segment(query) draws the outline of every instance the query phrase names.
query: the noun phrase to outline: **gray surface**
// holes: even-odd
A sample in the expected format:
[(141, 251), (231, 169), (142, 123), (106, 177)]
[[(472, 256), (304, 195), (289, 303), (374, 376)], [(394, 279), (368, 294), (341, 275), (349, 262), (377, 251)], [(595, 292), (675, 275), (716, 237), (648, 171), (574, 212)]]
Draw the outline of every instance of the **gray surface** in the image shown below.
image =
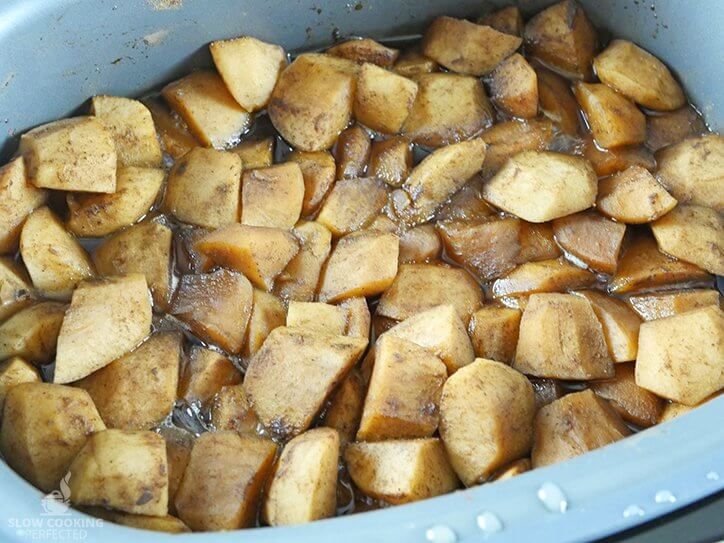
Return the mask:
[[(475, 0), (363, 0), (356, 2), (225, 0), (184, 0), (178, 9), (158, 9), (158, 5), (175, 3), (171, 0), (0, 0), (0, 147), (6, 158), (15, 148), (15, 135), (35, 125), (68, 115), (96, 93), (138, 95), (198, 65), (208, 64), (207, 41), (246, 34), (281, 43), (290, 49), (313, 47), (329, 43), (333, 35), (363, 34), (381, 38), (418, 31), (436, 14), (477, 15), (488, 5), (507, 3)], [(504, 521), (505, 531), (495, 535), (495, 541), (578, 541), (604, 536), (670, 512), (724, 488), (724, 398), (720, 398), (689, 415), (564, 464), (531, 472), (504, 483), (482, 486), (412, 505), (287, 529), (259, 529), (242, 535), (231, 533), (172, 537), (109, 526), (89, 534), (87, 541), (125, 542), (130, 538), (143, 542), (168, 541), (281, 541), (424, 541), (426, 530), (433, 524), (446, 524), (463, 540), (483, 539), (474, 519), (481, 510), (492, 510)], [(653, 2), (632, 0), (584, 1), (594, 19), (616, 29), (617, 35), (634, 39), (670, 63), (712, 126), (722, 127), (724, 116), (721, 63), (723, 10), (721, 0), (674, 0)], [(36, 519), (40, 512), (38, 493), (2, 464), (0, 474), (0, 541), (22, 541), (9, 523), (13, 519)], [(541, 483), (555, 480), (569, 497), (569, 509), (564, 515), (547, 512), (535, 495)], [(677, 503), (657, 503), (653, 497), (662, 488), (675, 492)], [(644, 517), (625, 517), (623, 511), (634, 503), (645, 509)], [(548, 2), (522, 2), (528, 11)], [(83, 518), (75, 512), (68, 519)]]

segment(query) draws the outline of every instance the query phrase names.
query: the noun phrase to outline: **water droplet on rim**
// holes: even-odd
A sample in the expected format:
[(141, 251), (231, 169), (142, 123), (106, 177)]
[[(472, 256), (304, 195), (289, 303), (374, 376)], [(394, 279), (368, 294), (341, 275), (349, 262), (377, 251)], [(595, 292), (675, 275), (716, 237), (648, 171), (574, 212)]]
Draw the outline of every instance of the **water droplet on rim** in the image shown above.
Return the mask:
[(457, 536), (453, 530), (449, 526), (438, 524), (427, 529), (425, 535), (427, 540), (433, 543), (457, 543)]
[(565, 513), (568, 508), (568, 502), (566, 496), (558, 485), (550, 482), (545, 482), (538, 490), (537, 495), (539, 499), (549, 511), (559, 513)]
[(656, 503), (675, 503), (676, 499), (675, 495), (669, 490), (661, 490), (656, 493), (654, 499)]
[(720, 477), (718, 473), (714, 471), (711, 471), (706, 474), (706, 478), (709, 480), (714, 481), (718, 481)]
[(496, 533), (502, 531), (503, 525), (501, 521), (493, 512), (486, 511), (478, 515), (476, 519), (478, 527), (483, 531), (487, 533)]
[(633, 504), (627, 507), (623, 512), (623, 517), (628, 518), (636, 516), (641, 517), (639, 516), (644, 516), (645, 512), (642, 508), (637, 505)]

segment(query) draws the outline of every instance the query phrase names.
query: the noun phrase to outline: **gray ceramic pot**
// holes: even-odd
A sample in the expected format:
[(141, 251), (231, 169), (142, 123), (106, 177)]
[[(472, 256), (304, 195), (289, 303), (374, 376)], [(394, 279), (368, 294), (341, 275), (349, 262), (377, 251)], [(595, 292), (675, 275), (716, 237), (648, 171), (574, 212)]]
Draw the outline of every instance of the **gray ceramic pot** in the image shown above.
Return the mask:
[[(252, 530), (244, 533), (195, 534), (176, 536), (143, 532), (108, 524), (100, 528), (80, 513), (41, 507), (41, 494), (0, 463), (0, 541), (20, 542), (31, 538), (115, 542), (198, 541), (210, 542), (331, 541), (361, 542), (478, 541), (580, 541), (613, 533), (669, 512), (724, 489), (724, 398), (719, 398), (690, 414), (564, 464), (537, 470), (498, 484), (482, 486), (416, 504), (289, 528)], [(247, 34), (284, 45), (289, 51), (327, 45), (335, 35), (367, 35), (378, 39), (419, 32), (436, 14), (475, 16), (507, 1), (452, 0), (285, 0), (0, 0), (0, 158), (6, 159), (16, 150), (16, 135), (35, 125), (70, 114), (96, 93), (137, 96), (209, 60), (205, 45), (211, 40)], [(602, 28), (615, 29), (616, 35), (636, 41), (671, 65), (713, 129), (724, 126), (724, 101), (721, 58), (724, 21), (724, 4), (719, 0), (581, 0), (593, 20)], [(529, 13), (550, 2), (522, 1), (520, 5)]]

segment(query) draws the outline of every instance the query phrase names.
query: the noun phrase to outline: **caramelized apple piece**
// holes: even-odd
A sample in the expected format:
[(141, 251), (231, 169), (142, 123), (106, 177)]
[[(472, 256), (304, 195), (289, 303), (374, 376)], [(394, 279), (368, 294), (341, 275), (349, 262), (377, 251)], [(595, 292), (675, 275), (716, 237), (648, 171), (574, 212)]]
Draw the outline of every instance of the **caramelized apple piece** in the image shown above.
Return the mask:
[(369, 38), (354, 39), (343, 42), (326, 50), (327, 54), (355, 61), (361, 63), (371, 63), (385, 68), (389, 68), (393, 65), (399, 54), (398, 50), (387, 47)]
[(316, 212), (334, 183), (336, 168), (334, 159), (328, 151), (307, 152), (294, 150), (286, 159), (297, 163), (301, 170), (305, 187), (301, 215), (308, 216)]
[(640, 235), (629, 244), (620, 260), (616, 273), (611, 280), (608, 286), (609, 291), (618, 294), (682, 283), (711, 281), (711, 276), (701, 269), (689, 263), (674, 259), (660, 252), (654, 239), (647, 235)]
[(590, 79), (592, 74), (592, 63), (597, 47), (597, 39), (596, 30), (588, 19), (582, 7), (574, 0), (563, 0), (541, 11), (528, 21), (524, 30), (526, 49), (531, 55), (571, 77), (586, 79)]
[(422, 54), (418, 47), (414, 47), (401, 53), (394, 65), (393, 70), (400, 75), (413, 79), (425, 74), (437, 71), (439, 67), (438, 63)]
[(402, 128), (402, 133), (416, 143), (431, 147), (441, 147), (476, 137), (493, 122), (493, 111), (482, 84), (477, 78), (448, 73), (431, 73), (417, 77), (418, 91), (412, 108)]
[(444, 384), (440, 406), (440, 434), (454, 469), (464, 484), (470, 486), (484, 482), (500, 467), (528, 453), (533, 438), (534, 396), (532, 387), (524, 375), (501, 363), (483, 359), (478, 360), (455, 373)]
[[(482, 291), (474, 279), (464, 270), (431, 263), (432, 264), (402, 264), (392, 284), (381, 297), (376, 311), (376, 315), (400, 321), (408, 318), (415, 314), (440, 305), (452, 304), (464, 323), (468, 322), (472, 313), (482, 305)], [(419, 294), (425, 292), (425, 297)]]
[(242, 163), (242, 168), (246, 170), (260, 168), (272, 167), (275, 145), (275, 137), (268, 137), (263, 139), (251, 139), (243, 141), (229, 150), (240, 158)]
[(586, 299), (590, 302), (594, 312), (601, 323), (609, 352), (614, 362), (623, 362), (635, 360), (637, 352), (638, 337), (641, 320), (623, 301), (593, 290), (574, 291), (573, 293)]
[(518, 37), (500, 32), (488, 26), (475, 24), (466, 20), (443, 16), (436, 18), (426, 31), (422, 45), (424, 54), (454, 72), (478, 76), (485, 75), (491, 71), (502, 61), (518, 49), (523, 41)]
[(0, 254), (9, 254), (17, 250), (23, 223), (30, 213), (45, 203), (47, 199), (47, 192), (31, 185), (27, 177), (23, 158), (19, 157), (0, 168)]
[(580, 128), (580, 118), (578, 105), (571, 90), (569, 81), (555, 73), (541, 66), (535, 66), (538, 84), (539, 106), (542, 114), (555, 123), (562, 132), (571, 136), (576, 136)]
[(621, 172), (600, 181), (596, 205), (599, 212), (620, 222), (631, 224), (640, 224), (654, 221), (673, 209), (677, 202), (658, 182), (650, 172), (638, 165), (634, 165)]
[(243, 345), (252, 304), (252, 285), (242, 274), (226, 270), (218, 270), (212, 273), (182, 276), (171, 305), (170, 312), (188, 325), (193, 333), (205, 341), (218, 344), (221, 348), (232, 354), (240, 353)]
[(651, 229), (661, 251), (665, 253), (694, 264), (716, 275), (724, 275), (724, 216), (711, 208), (694, 205), (680, 205), (650, 225)]
[(722, 360), (724, 360), (724, 313), (716, 304), (670, 317), (650, 321), (641, 325), (635, 375), (636, 384), (660, 396), (692, 407), (708, 396), (724, 387), (724, 372), (722, 372)]
[(286, 267), (277, 277), (274, 287), (274, 292), (284, 300), (312, 301), (317, 292), (317, 288), (322, 269), (330, 252), (332, 235), (327, 228), (316, 222), (305, 222), (301, 221), (293, 231), (300, 243), (300, 248), (298, 252), (289, 262)]
[(653, 170), (656, 166), (656, 161), (652, 153), (646, 148), (642, 146), (629, 146), (612, 149), (605, 149), (597, 145), (589, 133), (583, 139), (582, 150), (583, 156), (590, 161), (597, 175), (601, 177), (613, 174), (627, 169), (632, 166), (639, 166), (648, 170)]
[(393, 187), (399, 187), (407, 178), (412, 167), (412, 149), (409, 140), (399, 137), (393, 137), (386, 140), (380, 140), (372, 142), (368, 171), (369, 175), (383, 181)]
[(491, 99), (500, 109), (512, 116), (523, 118), (531, 118), (536, 116), (538, 112), (538, 90), (537, 77), (535, 72), (522, 55), (515, 53), (500, 63), (490, 75)]
[(400, 234), (400, 250), (399, 259), (401, 263), (421, 262), (425, 262), (438, 259), (441, 253), (442, 247), (442, 243), (438, 234), (435, 228), (432, 224), (423, 224), (405, 231)]
[(346, 312), (343, 308), (332, 305), (319, 302), (306, 302), (290, 301), (286, 319), (286, 327), (304, 328), (311, 331), (339, 335), (344, 335), (346, 330), (347, 320), (347, 316)]
[(719, 291), (712, 289), (694, 289), (692, 290), (685, 290), (646, 294), (630, 296), (626, 301), (630, 306), (644, 321), (648, 321), (668, 317), (710, 305), (718, 305), (720, 301)]
[(482, 172), (484, 176), (489, 176), (497, 172), (509, 158), (519, 152), (528, 150), (539, 151), (544, 151), (548, 149), (553, 140), (553, 125), (548, 119), (530, 119), (526, 121), (513, 120), (497, 123), (481, 134), (481, 138), (488, 146)]
[(193, 148), (199, 145), (198, 141), (195, 138), (190, 132), (186, 124), (175, 111), (174, 111), (159, 97), (153, 98), (144, 98), (143, 102), (151, 113), (156, 130), (164, 151), (170, 155), (174, 160), (179, 158), (187, 153)]
[(290, 162), (265, 168), (261, 168), (245, 171), (242, 178), (241, 199), (241, 223), (245, 225), (266, 227), (291, 228), (298, 222), (302, 210), (305, 188), (302, 172), (297, 163)]
[(595, 211), (591, 210), (556, 219), (553, 222), (553, 230), (556, 240), (564, 250), (583, 261), (591, 269), (611, 275), (615, 273), (618, 259), (626, 229), (626, 225), (604, 218)]
[(513, 367), (526, 374), (542, 377), (577, 380), (588, 380), (599, 379), (613, 376), (614, 370), (613, 363), (609, 355), (602, 327), (588, 301), (574, 295), (546, 293), (531, 295), (521, 318), (519, 337)]
[(343, 444), (353, 441), (358, 429), (366, 396), (366, 384), (357, 370), (353, 369), (339, 385), (331, 397), (327, 408), (321, 418), (321, 425), (336, 429)]
[(366, 62), (362, 67), (358, 76), (355, 97), (354, 114), (357, 121), (375, 131), (390, 134), (394, 134), (400, 131), (412, 108), (418, 89), (417, 83), (400, 75)]
[(663, 404), (660, 398), (654, 394), (636, 385), (634, 375), (634, 363), (616, 364), (614, 377), (608, 380), (593, 383), (589, 386), (596, 394), (610, 402), (612, 407), (616, 410), (623, 419), (639, 426), (644, 427), (652, 426), (658, 423)]
[(646, 145), (652, 152), (687, 139), (705, 134), (709, 131), (704, 121), (697, 111), (691, 106), (688, 105), (674, 111), (658, 114), (647, 114), (647, 136)]
[(336, 175), (336, 179), (353, 179), (363, 176), (366, 170), (371, 148), (371, 139), (367, 130), (358, 124), (355, 124), (340, 133), (335, 147)]
[(0, 323), (1, 323), (31, 303), (33, 299), (31, 282), (26, 271), (22, 265), (16, 262), (11, 257), (0, 257)]
[(184, 399), (188, 402), (199, 402), (204, 405), (210, 402), (223, 387), (237, 384), (241, 382), (241, 373), (227, 357), (220, 353), (204, 347), (194, 345), (189, 350), (186, 364), (182, 371), (179, 382), (179, 397)]
[(521, 36), (524, 28), (524, 22), (520, 10), (517, 6), (508, 6), (481, 17), (477, 19), (477, 24), (489, 26), (500, 32), (517, 36)]
[(242, 385), (240, 384), (223, 386), (219, 392), (215, 395), (211, 409), (211, 422), (215, 430), (220, 431), (224, 431), (231, 430), (243, 435), (245, 434), (254, 435), (256, 434), (259, 422), (254, 412)]
[(535, 422), (535, 435), (531, 457), (533, 469), (561, 462), (617, 441), (629, 435), (630, 431), (618, 414), (607, 401), (599, 397), (591, 390), (569, 394), (544, 407), (538, 412)]
[(644, 114), (629, 100), (604, 84), (598, 84), (576, 83), (573, 89), (577, 100), (581, 106), (596, 143), (605, 148), (612, 148), (643, 143), (646, 138), (646, 123)]
[(286, 321), (286, 309), (281, 299), (274, 295), (258, 289), (253, 289), (253, 302), (246, 333), (242, 354), (247, 357), (253, 355), (261, 346), (268, 335), (273, 329), (284, 325)]
[(578, 267), (570, 263), (565, 258), (560, 258), (522, 264), (512, 271), (494, 282), (492, 288), (493, 296), (497, 298), (527, 296), (534, 293), (565, 291), (593, 285), (596, 281), (596, 276), (589, 271)]
[(513, 360), (518, 339), (521, 315), (521, 311), (515, 309), (491, 306), (486, 306), (472, 314), (468, 329), (476, 357), (498, 361), (509, 364)]
[(386, 185), (374, 178), (368, 178), (342, 179), (335, 183), (331, 191), (325, 200), (317, 217), (317, 221), (329, 229), (333, 235), (339, 237), (360, 229), (370, 222), (374, 216), (380, 212), (387, 202), (387, 192)]

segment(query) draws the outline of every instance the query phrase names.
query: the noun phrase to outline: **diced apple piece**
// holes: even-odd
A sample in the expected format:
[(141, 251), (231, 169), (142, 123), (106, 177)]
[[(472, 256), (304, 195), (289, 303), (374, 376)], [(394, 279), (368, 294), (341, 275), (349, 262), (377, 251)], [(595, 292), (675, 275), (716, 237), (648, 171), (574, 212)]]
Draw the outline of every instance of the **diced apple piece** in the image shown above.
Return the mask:
[(192, 530), (199, 531), (231, 530), (252, 526), (256, 520), (258, 507), (265, 481), (272, 471), (277, 447), (273, 442), (253, 437), (241, 436), (233, 432), (208, 432), (200, 436), (196, 441), (183, 479), (174, 499), (178, 515)]
[(247, 325), (251, 313), (253, 292), (251, 283), (241, 274), (221, 269), (208, 274), (188, 275), (182, 276), (170, 308), (170, 312), (188, 325), (194, 334), (198, 335), (202, 340), (217, 344), (223, 349), (232, 354), (240, 354), (245, 338)]
[[(472, 313), (482, 305), (483, 294), (479, 286), (471, 276), (463, 270), (435, 264), (402, 264), (392, 285), (382, 296), (377, 307), (376, 315), (399, 321), (404, 320), (418, 313), (447, 303), (454, 306), (463, 323), (467, 323)], [(425, 293), (424, 297), (419, 293)]]
[(452, 374), (460, 368), (472, 362), (474, 358), (473, 347), (467, 334), (465, 325), (453, 305), (447, 304), (416, 313), (391, 328), (386, 334), (412, 342), (433, 352), (445, 363), (448, 373)]
[(653, 288), (680, 283), (692, 283), (709, 281), (711, 277), (703, 270), (691, 264), (670, 257), (659, 251), (655, 240), (647, 235), (640, 235), (629, 244), (619, 262), (616, 273), (609, 283), (608, 287), (609, 291), (618, 294)]
[(626, 40), (616, 39), (611, 42), (604, 51), (594, 59), (593, 66), (599, 79), (604, 83), (639, 104), (650, 109), (668, 111), (682, 107), (686, 102), (683, 91), (666, 66), (656, 57), (631, 42)]
[(670, 317), (642, 323), (639, 338), (639, 348), (636, 364), (636, 384), (661, 396), (692, 407), (711, 394), (724, 387), (724, 314), (718, 306), (709, 306)]
[(112, 135), (102, 122), (93, 117), (77, 117), (58, 120), (36, 128), (22, 135), (20, 143), (20, 152), (24, 157), (30, 182), (37, 187), (64, 190), (90, 192), (111, 193), (115, 191), (117, 155)]
[(229, 150), (240, 158), (242, 162), (242, 169), (247, 170), (261, 168), (271, 167), (273, 163), (275, 144), (276, 141), (274, 137), (270, 136), (262, 139), (251, 139), (243, 141)]
[(621, 172), (600, 181), (596, 205), (599, 212), (620, 222), (630, 224), (641, 224), (654, 221), (673, 209), (677, 202), (658, 182), (650, 172), (638, 165), (634, 165)]
[(376, 215), (380, 212), (387, 202), (387, 191), (383, 183), (372, 177), (367, 178), (341, 179), (334, 186), (324, 202), (316, 220), (329, 229), (336, 236), (342, 236), (362, 228)]
[(695, 289), (635, 295), (628, 298), (626, 303), (645, 321), (668, 317), (711, 305), (718, 305), (720, 301), (719, 291), (712, 289)]
[(535, 72), (522, 55), (515, 53), (500, 63), (490, 75), (491, 99), (498, 107), (511, 116), (523, 118), (531, 118), (536, 116), (538, 112), (538, 91), (537, 76)]
[(523, 151), (510, 158), (491, 180), (483, 187), (483, 195), (488, 202), (529, 222), (540, 223), (584, 210), (594, 205), (597, 192), (597, 177), (591, 165), (586, 159), (554, 152)]
[(338, 461), (340, 450), (340, 438), (335, 430), (327, 428), (315, 428), (295, 437), (284, 447), (277, 464), (274, 475), (265, 494), (263, 517), (270, 526), (277, 526), (299, 524), (336, 516)]
[(336, 175), (336, 179), (353, 179), (363, 176), (366, 170), (371, 148), (371, 138), (369, 132), (359, 124), (355, 124), (340, 133), (335, 147)]
[(533, 447), (531, 457), (533, 469), (561, 462), (617, 441), (629, 435), (630, 431), (616, 411), (603, 399), (590, 390), (569, 394), (540, 409), (535, 420), (535, 430)]
[(511, 120), (497, 123), (481, 134), (481, 138), (488, 145), (482, 172), (485, 178), (495, 174), (505, 163), (510, 157), (522, 151), (530, 150), (535, 151), (546, 151), (553, 141), (554, 136), (553, 123), (546, 119), (530, 119), (526, 121)]
[(170, 155), (173, 159), (177, 159), (184, 155), (194, 147), (199, 145), (196, 139), (190, 132), (186, 124), (177, 113), (170, 108), (162, 98), (158, 97), (143, 98), (143, 103), (149, 110), (152, 116), (158, 136), (161, 142), (164, 151)]
[(413, 47), (402, 52), (393, 66), (393, 70), (400, 75), (410, 78), (415, 79), (422, 75), (437, 71), (439, 67), (438, 63), (422, 54), (420, 47)]
[(226, 386), (239, 384), (242, 379), (241, 373), (227, 357), (220, 353), (204, 347), (195, 345), (190, 348), (186, 364), (182, 372), (179, 382), (179, 397), (185, 399), (188, 403), (197, 402), (206, 405)]
[(106, 128), (112, 135), (119, 165), (155, 168), (163, 165), (163, 158), (154, 123), (150, 112), (146, 106), (137, 100), (114, 96), (99, 95), (93, 97), (91, 101), (91, 112)]
[(165, 172), (161, 169), (137, 167), (124, 167), (118, 169), (117, 177), (116, 192), (111, 194), (68, 194), (67, 201), (69, 212), (67, 227), (72, 233), (84, 237), (101, 237), (112, 233), (136, 222), (148, 213), (156, 200), (165, 178)]
[(480, 80), (471, 77), (447, 73), (432, 73), (420, 76), (417, 80), (418, 90), (413, 106), (402, 128), (402, 133), (418, 144), (433, 147), (439, 147), (467, 140), (477, 136), (493, 122), (493, 110)]
[(259, 349), (270, 332), (274, 329), (285, 324), (287, 311), (282, 301), (277, 296), (258, 289), (254, 289), (253, 294), (253, 304), (247, 328), (246, 337), (242, 353), (247, 357), (252, 355)]
[(238, 221), (240, 206), (239, 196), (242, 167), (240, 158), (233, 153), (197, 147), (176, 162), (170, 172), (163, 202), (163, 210), (184, 222), (208, 228), (219, 228)]
[(66, 383), (76, 381), (104, 367), (132, 350), (142, 342), (150, 332), (152, 317), (151, 300), (145, 278), (139, 274), (131, 274), (90, 282), (84, 282), (74, 291), (70, 306), (65, 315), (58, 337), (54, 379), (54, 383)]
[(20, 310), (0, 325), (0, 360), (18, 356), (37, 364), (50, 362), (55, 354), (58, 335), (64, 318), (67, 306), (61, 303), (53, 302), (41, 302)]
[(162, 425), (156, 430), (164, 439), (166, 443), (166, 449), (168, 469), (169, 489), (169, 513), (176, 515), (175, 503), (174, 505), (173, 500), (189, 461), (194, 442), (196, 438), (191, 432), (176, 426), (166, 426)]
[(422, 45), (424, 54), (454, 72), (478, 76), (486, 75), (494, 69), (498, 64), (517, 50), (522, 42), (521, 38), (500, 32), (488, 26), (476, 24), (466, 20), (443, 16), (435, 19), (426, 31)]
[(316, 222), (302, 222), (293, 230), (300, 243), (300, 249), (276, 279), (273, 291), (284, 300), (311, 301), (315, 298), (322, 269), (330, 252), (332, 235), (327, 228)]
[(228, 385), (221, 388), (214, 398), (211, 410), (211, 423), (216, 431), (223, 431), (232, 430), (240, 434), (247, 434), (256, 435), (256, 433), (259, 422), (252, 408), (245, 391), (241, 383), (236, 385)]
[(287, 314), (286, 323), (287, 327), (305, 328), (311, 331), (339, 335), (344, 335), (347, 323), (347, 315), (345, 310), (336, 306), (318, 302), (304, 302), (290, 301)]
[(477, 24), (489, 26), (500, 32), (517, 36), (521, 36), (524, 28), (524, 22), (520, 10), (517, 6), (508, 6), (481, 17), (477, 19)]
[(344, 237), (337, 244), (330, 256), (320, 284), (319, 300), (329, 303), (335, 303), (348, 298), (362, 296), (368, 297), (383, 293), (393, 282), (398, 272), (399, 238), (394, 234), (361, 233), (356, 235)]
[(46, 202), (47, 198), (46, 192), (31, 185), (26, 177), (26, 171), (23, 158), (19, 157), (0, 168), (0, 254), (14, 253), (18, 247), (18, 243), (23, 224), (29, 214)]
[(596, 212), (592, 210), (556, 219), (553, 222), (553, 230), (556, 240), (563, 249), (586, 264), (590, 269), (610, 275), (615, 273), (620, 252), (626, 230), (626, 225), (612, 221), (603, 217)]
[(412, 148), (409, 140), (399, 137), (393, 137), (386, 140), (380, 140), (372, 142), (368, 168), (369, 175), (383, 181), (393, 187), (399, 187), (407, 178), (412, 167), (413, 158), (412, 153)]
[(638, 348), (638, 338), (641, 321), (638, 316), (623, 301), (593, 290), (584, 290), (572, 293), (584, 298), (589, 301), (594, 312), (601, 324), (610, 355), (614, 362), (625, 362), (635, 360)]
[(550, 224), (537, 224), (521, 221), (520, 227), (520, 251), (517, 261), (521, 263), (548, 260), (561, 256), (561, 252), (554, 237), (554, 233)]
[(375, 347), (375, 359), (357, 437), (361, 441), (378, 441), (390, 439), (424, 438), (432, 436), (437, 429), (439, 415), (438, 408), (443, 384), (448, 376), (445, 364), (430, 351), (389, 332), (383, 335), (378, 341)]
[(305, 189), (302, 172), (297, 163), (290, 162), (265, 168), (261, 168), (245, 171), (242, 180), (242, 186), (241, 223), (245, 225), (268, 227), (291, 228), (298, 222), (301, 212)]
[(716, 275), (724, 275), (724, 217), (719, 213), (711, 208), (695, 205), (680, 205), (650, 225), (651, 229), (661, 251), (680, 259), (694, 264)]
[(369, 339), (371, 326), (371, 316), (366, 297), (359, 297), (347, 298), (337, 305), (344, 313), (345, 321), (344, 334), (348, 336)]
[(724, 177), (724, 137), (715, 134), (688, 139), (659, 151), (656, 155), (658, 163), (657, 178), (679, 202), (711, 207), (720, 212), (724, 212), (724, 192), (721, 188)]
[(10, 257), (0, 257), (0, 324), (14, 314), (31, 304), (33, 300), (32, 289), (28, 275), (23, 266)]
[(362, 66), (358, 77), (355, 97), (354, 114), (357, 121), (378, 132), (393, 134), (399, 132), (410, 112), (417, 94), (418, 85), (412, 80), (379, 67), (373, 64), (367, 63)]
[(193, 134), (204, 146), (220, 149), (231, 147), (238, 142), (241, 136), (248, 128), (251, 122), (251, 115), (236, 102), (219, 75), (207, 70), (196, 71), (177, 81), (168, 84), (162, 91), (163, 97), (184, 120)]
[(708, 130), (706, 124), (695, 107), (688, 105), (676, 110), (665, 113), (647, 115), (647, 138), (646, 145), (653, 152), (686, 139), (706, 134)]
[(618, 364), (615, 369), (615, 376), (608, 380), (592, 383), (591, 388), (597, 395), (609, 401), (611, 405), (619, 414), (625, 420), (642, 427), (649, 427), (658, 423), (663, 405), (661, 399), (654, 394), (636, 385), (634, 374), (634, 363)]
[(511, 272), (494, 282), (492, 288), (492, 293), (495, 298), (520, 297), (543, 292), (558, 292), (591, 286), (595, 284), (597, 280), (595, 275), (589, 271), (578, 267), (570, 263), (563, 258), (527, 263), (519, 266)]
[(318, 333), (304, 329), (280, 327), (271, 332), (260, 349), (250, 362), (244, 380), (244, 388), (261, 422), (273, 432), (282, 436), (291, 436), (299, 434), (308, 428), (330, 394), (362, 354), (367, 345), (366, 339)]
[(299, 245), (295, 237), (288, 231), (279, 228), (259, 227), (237, 224), (233, 224), (208, 234), (196, 242), (196, 248), (218, 265), (243, 273), (256, 287), (270, 291), (276, 278), (298, 252)]
[(592, 74), (592, 63), (597, 47), (597, 39), (596, 30), (588, 19), (582, 7), (574, 0), (563, 0), (541, 11), (528, 21), (524, 30), (524, 37), (527, 53), (573, 78), (589, 79)]
[(569, 81), (552, 71), (540, 66), (535, 66), (538, 88), (539, 106), (542, 114), (555, 123), (562, 132), (571, 136), (576, 136), (580, 128), (580, 118), (578, 105), (571, 90)]
[(585, 115), (595, 140), (601, 147), (611, 148), (642, 143), (646, 140), (646, 123), (644, 114), (629, 100), (604, 84), (583, 83), (579, 82), (574, 85), (574, 93)]
[(167, 514), (168, 504), (168, 471), (164, 439), (153, 431), (128, 431), (113, 429), (100, 431), (90, 436), (69, 467), (69, 475), (70, 499), (74, 505), (100, 505), (129, 513), (162, 516)]
[(534, 376), (573, 380), (591, 380), (612, 377), (614, 373), (614, 367), (608, 351), (602, 327), (587, 299), (567, 294), (547, 293), (531, 295), (521, 318), (519, 336), (513, 367), (523, 373)]
[(448, 461), (443, 445), (438, 438), (409, 440), (392, 440), (375, 443), (352, 443), (345, 448), (344, 457), (351, 477), (355, 484), (365, 495), (394, 504), (409, 503), (451, 492), (460, 486), (458, 480)]
[(249, 36), (243, 36), (237, 38), (212, 42), (209, 47), (214, 63), (229, 91), (236, 101), (240, 105), (247, 111), (253, 112), (264, 107), (268, 102), (280, 73), (286, 64), (286, 55), (284, 49), (278, 45), (270, 44)]
[(37, 383), (41, 382), (41, 377), (39, 371), (30, 363), (19, 357), (14, 357), (0, 363), (0, 412), (1, 414), (5, 403), (5, 399), (10, 389), (23, 383)]
[(480, 309), (472, 315), (469, 325), (469, 331), (475, 357), (493, 360), (509, 364), (513, 360), (518, 340), (521, 312), (516, 309), (488, 306)]
[(335, 181), (336, 164), (333, 157), (328, 151), (306, 152), (294, 150), (286, 159), (298, 164), (302, 173), (305, 188), (301, 215), (306, 216), (314, 214), (318, 209)]
[(442, 250), (442, 242), (433, 224), (424, 224), (408, 229), (400, 234), (400, 252), (399, 259), (401, 263), (425, 262), (435, 260), (440, 257)]
[(597, 145), (590, 134), (586, 134), (583, 138), (582, 144), (582, 148), (583, 157), (590, 161), (597, 175), (601, 177), (613, 174), (627, 169), (632, 166), (639, 166), (648, 170), (653, 170), (656, 166), (656, 160), (650, 150), (643, 146), (628, 146), (611, 149), (605, 149)]
[(153, 335), (137, 349), (74, 384), (88, 391), (107, 427), (128, 430), (149, 430), (162, 421), (172, 411), (177, 390), (181, 351), (181, 337), (179, 333), (166, 332)]
[(399, 54), (399, 50), (387, 47), (369, 38), (354, 39), (343, 42), (328, 49), (326, 53), (330, 55), (347, 59), (362, 63), (371, 63), (384, 68), (387, 68), (393, 65)]
[(503, 364), (490, 360), (479, 359), (451, 376), (444, 385), (440, 405), (440, 434), (455, 472), (467, 487), (485, 482), (497, 469), (527, 454), (532, 444), (535, 407), (533, 388), (524, 375)]
[(75, 287), (82, 281), (95, 275), (94, 267), (87, 253), (74, 237), (67, 232), (55, 214), (46, 207), (40, 207), (30, 214), (23, 227), (20, 238), (20, 253), (34, 285), (45, 297), (68, 301)]
[(319, 58), (325, 55), (302, 55), (283, 71), (274, 89), (268, 107), (268, 114), (277, 131), (294, 147), (302, 151), (320, 151), (332, 147), (340, 132), (349, 124), (352, 112), (354, 97), (355, 75)]
[(94, 251), (93, 258), (98, 274), (106, 276), (139, 273), (144, 275), (151, 291), (155, 305), (162, 310), (166, 310), (170, 301), (171, 287), (171, 271), (172, 231), (165, 223), (155, 220), (148, 220), (130, 227), (104, 240)]
[(106, 428), (87, 392), (77, 388), (45, 383), (23, 383), (11, 388), (6, 395), (0, 435), (0, 451), (8, 465), (31, 483), (45, 492), (50, 492), (56, 488), (76, 455), (90, 435)]
[(427, 156), (412, 172), (402, 185), (404, 192), (398, 191), (398, 198), (394, 198), (394, 207), (398, 215), (411, 225), (423, 223), (430, 219), (443, 203), (462, 187), (468, 180), (481, 170), (485, 155), (486, 144), (479, 138), (443, 147)]
[(336, 429), (339, 434), (341, 441), (345, 443), (353, 441), (356, 435), (359, 425), (365, 400), (366, 385), (359, 372), (353, 369), (340, 384), (330, 398), (329, 404), (322, 417), (321, 425)]

